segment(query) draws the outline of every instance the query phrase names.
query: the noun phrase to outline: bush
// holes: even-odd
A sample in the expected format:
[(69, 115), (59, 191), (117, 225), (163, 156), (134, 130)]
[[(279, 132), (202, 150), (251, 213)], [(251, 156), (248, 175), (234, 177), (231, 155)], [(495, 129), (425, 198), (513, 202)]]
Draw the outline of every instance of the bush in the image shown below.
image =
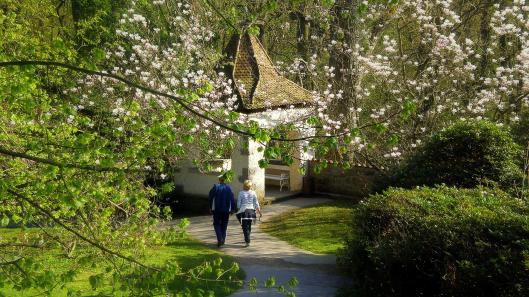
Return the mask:
[(467, 122), (459, 122), (432, 136), (416, 154), (410, 157), (397, 172), (395, 184), (405, 187), (411, 187), (419, 185), (430, 185), (441, 184), (469, 188), (482, 184), (498, 184), (504, 188), (508, 188), (520, 182), (522, 175), (521, 163), (522, 157), (522, 150), (513, 140), (508, 131), (486, 121), (469, 121)]
[(513, 124), (511, 132), (515, 141), (523, 147), (527, 147), (527, 146), (529, 142), (529, 111), (525, 111), (521, 116), (520, 119), (517, 123)]
[(529, 206), (525, 201), (514, 199), (501, 191), (483, 188), (471, 189), (459, 189), (440, 186), (435, 188), (424, 187), (411, 190), (391, 188), (381, 194), (374, 195), (358, 205), (354, 212), (352, 233), (338, 257), (338, 264), (353, 276), (355, 296), (529, 296)]

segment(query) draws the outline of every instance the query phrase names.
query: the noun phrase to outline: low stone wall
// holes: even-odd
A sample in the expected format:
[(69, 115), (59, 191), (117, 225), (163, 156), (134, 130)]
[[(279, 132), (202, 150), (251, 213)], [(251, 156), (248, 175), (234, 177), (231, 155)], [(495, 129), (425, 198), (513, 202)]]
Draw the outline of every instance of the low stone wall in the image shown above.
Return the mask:
[(304, 185), (304, 193), (314, 193), (312, 194), (322, 193), (342, 195), (354, 198), (362, 198), (374, 192), (378, 187), (384, 176), (383, 172), (381, 172), (373, 168), (356, 166), (346, 170), (335, 167), (329, 167), (323, 170), (318, 174), (314, 173), (311, 166)]

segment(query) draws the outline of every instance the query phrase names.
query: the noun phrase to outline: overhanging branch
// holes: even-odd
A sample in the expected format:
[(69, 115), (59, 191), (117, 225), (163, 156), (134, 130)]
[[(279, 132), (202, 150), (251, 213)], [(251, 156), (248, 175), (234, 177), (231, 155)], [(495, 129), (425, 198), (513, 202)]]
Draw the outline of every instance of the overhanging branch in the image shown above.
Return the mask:
[(145, 268), (157, 271), (162, 271), (159, 269), (154, 267), (148, 266), (132, 258), (115, 251), (113, 251), (106, 247), (86, 237), (67, 225), (62, 222), (51, 213), (50, 212), (28, 197), (12, 190), (8, 188), (7, 192), (8, 192), (16, 197), (25, 201), (44, 215), (46, 216), (66, 230), (75, 235), (80, 239), (99, 249), (104, 252), (130, 262), (138, 265)]
[(22, 61), (10, 61), (0, 62), (0, 67), (15, 66), (26, 66), (30, 65), (51, 66), (69, 69), (74, 71), (91, 75), (96, 75), (113, 79), (121, 82), (129, 86), (151, 94), (171, 99), (177, 103), (189, 112), (203, 119), (211, 122), (227, 130), (246, 136), (254, 137), (255, 135), (248, 132), (236, 129), (206, 115), (198, 112), (192, 108), (181, 99), (173, 95), (161, 92), (139, 84), (117, 75), (83, 68), (60, 62), (52, 61), (28, 60), (24, 60)]
[(13, 151), (5, 149), (4, 147), (0, 146), (0, 154), (23, 159), (29, 160), (40, 163), (52, 165), (61, 168), (74, 168), (93, 171), (100, 172), (115, 172), (119, 171), (134, 172), (147, 172), (146, 170), (138, 169), (130, 169), (124, 168), (124, 169), (113, 167), (106, 167), (90, 165), (73, 164), (63, 163), (54, 160), (41, 158), (39, 157), (33, 156), (23, 153)]
[[(237, 129), (227, 124), (221, 122), (197, 111), (192, 108), (185, 102), (176, 96), (158, 91), (129, 80), (118, 75), (83, 68), (60, 62), (52, 61), (28, 60), (21, 61), (8, 61), (0, 62), (0, 67), (15, 66), (26, 66), (30, 65), (51, 66), (63, 68), (90, 75), (96, 75), (113, 79), (121, 82), (129, 86), (140, 90), (144, 92), (171, 99), (181, 106), (187, 111), (198, 117), (208, 121), (222, 128), (240, 135), (255, 138), (256, 135), (247, 131)], [(317, 135), (295, 138), (271, 137), (271, 140), (289, 142), (293, 142), (321, 138), (341, 137), (349, 134), (349, 131), (337, 134), (329, 135)]]

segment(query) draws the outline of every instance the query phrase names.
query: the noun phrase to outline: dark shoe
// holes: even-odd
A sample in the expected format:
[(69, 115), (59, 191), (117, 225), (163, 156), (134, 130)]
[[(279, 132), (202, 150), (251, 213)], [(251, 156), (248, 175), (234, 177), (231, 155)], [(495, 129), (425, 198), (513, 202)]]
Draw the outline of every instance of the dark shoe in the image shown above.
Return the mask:
[(220, 245), (221, 244), (222, 247), (225, 243), (225, 241), (221, 241)]
[(246, 242), (245, 247), (249, 247), (250, 245), (250, 243), (248, 242)]
[(221, 247), (222, 246), (222, 242), (220, 241), (217, 242), (217, 247)]

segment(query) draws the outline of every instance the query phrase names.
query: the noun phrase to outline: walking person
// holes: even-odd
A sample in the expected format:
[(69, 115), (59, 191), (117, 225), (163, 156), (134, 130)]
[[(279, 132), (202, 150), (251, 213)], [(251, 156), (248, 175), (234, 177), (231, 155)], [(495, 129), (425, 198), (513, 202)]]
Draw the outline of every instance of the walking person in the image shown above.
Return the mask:
[(246, 247), (250, 245), (251, 226), (256, 218), (256, 210), (259, 214), (261, 218), (262, 215), (259, 203), (255, 192), (251, 190), (253, 185), (250, 180), (246, 180), (243, 185), (243, 191), (240, 191), (238, 196), (237, 203), (238, 210), (237, 214), (237, 218), (241, 224), (244, 236)]
[(220, 247), (225, 244), (229, 216), (235, 212), (235, 206), (234, 195), (229, 185), (225, 184), (225, 176), (221, 175), (219, 178), (219, 183), (214, 185), (209, 193), (209, 199), (210, 211), (213, 215), (213, 224), (217, 239), (217, 246)]

